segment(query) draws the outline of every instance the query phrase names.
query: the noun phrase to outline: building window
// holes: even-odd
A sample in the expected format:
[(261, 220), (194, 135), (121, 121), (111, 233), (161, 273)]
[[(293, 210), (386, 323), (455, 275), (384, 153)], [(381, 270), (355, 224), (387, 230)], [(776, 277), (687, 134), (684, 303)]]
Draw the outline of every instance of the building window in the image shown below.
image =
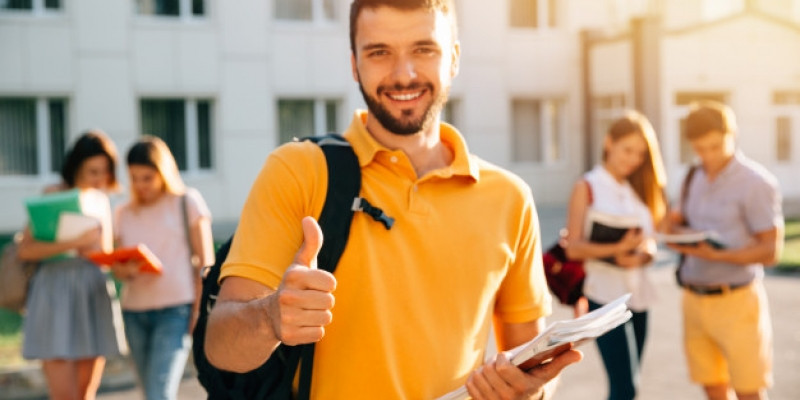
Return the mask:
[(530, 162), (548, 164), (561, 160), (563, 156), (564, 109), (563, 102), (556, 100), (517, 99), (512, 101), (512, 133), (513, 137), (512, 144), (512, 161), (517, 162)]
[(694, 101), (709, 100), (727, 104), (727, 94), (723, 93), (707, 92), (681, 92), (676, 94), (675, 98), (676, 110), (679, 114), (678, 124), (680, 133), (679, 151), (681, 163), (686, 164), (692, 163), (694, 159), (694, 154), (690, 143), (686, 137), (685, 130), (685, 121), (689, 111), (689, 107)]
[(35, 13), (39, 13), (56, 11), (60, 11), (62, 8), (62, 4), (61, 0), (0, 0), (0, 12), (7, 11), (27, 11)]
[(7, 176), (45, 176), (60, 170), (65, 150), (65, 139), (67, 128), (66, 100), (54, 98), (0, 98), (0, 175)]
[(139, 15), (164, 16), (167, 17), (203, 17), (206, 13), (206, 7), (205, 0), (136, 0), (136, 10)]
[(793, 146), (796, 146), (793, 140), (793, 134), (796, 135), (800, 126), (800, 91), (781, 91), (773, 93), (773, 108), (775, 112), (775, 153), (777, 161), (783, 163), (790, 163), (794, 161), (793, 156)]
[(276, 19), (281, 20), (308, 21), (332, 21), (337, 18), (336, 5), (336, 0), (276, 0), (274, 3), (274, 14)]
[(338, 132), (338, 119), (339, 101), (331, 99), (279, 99), (277, 104), (278, 112), (278, 144), (282, 144), (297, 138), (314, 135), (319, 136), (327, 133)]
[(791, 162), (792, 160), (791, 154), (792, 150), (791, 118), (786, 116), (781, 116), (776, 118), (776, 160), (779, 162)]
[(181, 171), (196, 171), (209, 170), (213, 168), (213, 123), (212, 102), (207, 99), (142, 99), (140, 103), (141, 111), (141, 133), (156, 136), (164, 140), (172, 152)]
[(558, 20), (558, 0), (511, 0), (509, 10), (510, 14), (510, 26), (516, 28), (553, 28), (557, 26)]

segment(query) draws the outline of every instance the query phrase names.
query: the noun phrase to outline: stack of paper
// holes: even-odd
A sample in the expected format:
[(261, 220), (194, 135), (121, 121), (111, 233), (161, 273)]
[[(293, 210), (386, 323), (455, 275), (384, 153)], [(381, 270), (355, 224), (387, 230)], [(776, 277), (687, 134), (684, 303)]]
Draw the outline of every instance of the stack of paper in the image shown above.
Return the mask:
[[(518, 366), (524, 364), (529, 367), (531, 362), (537, 365), (548, 361), (554, 356), (568, 349), (568, 343), (578, 345), (602, 335), (629, 320), (633, 314), (627, 308), (626, 303), (630, 297), (629, 293), (600, 308), (573, 320), (559, 321), (551, 324), (542, 332), (532, 340), (509, 351), (511, 363)], [(468, 398), (466, 387), (462, 387), (439, 398), (437, 400), (460, 400)]]

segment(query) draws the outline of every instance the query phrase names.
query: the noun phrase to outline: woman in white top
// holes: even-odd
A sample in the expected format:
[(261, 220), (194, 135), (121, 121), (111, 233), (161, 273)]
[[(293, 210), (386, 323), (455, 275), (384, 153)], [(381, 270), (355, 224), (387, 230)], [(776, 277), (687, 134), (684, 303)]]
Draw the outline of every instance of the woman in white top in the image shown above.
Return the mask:
[(213, 243), (211, 235), (211, 215), (199, 192), (184, 187), (174, 159), (166, 144), (156, 137), (145, 136), (132, 146), (127, 155), (128, 170), (131, 182), (131, 200), (117, 208), (115, 215), (116, 242), (119, 247), (130, 247), (144, 244), (162, 263), (162, 274), (139, 273), (138, 266), (132, 263), (112, 265), (115, 275), (123, 281), (121, 301), (126, 334), (139, 379), (143, 386), (146, 399), (175, 399), (190, 347), (190, 334), (196, 319), (199, 296), (199, 267), (213, 264)]
[[(647, 330), (647, 310), (654, 299), (653, 289), (645, 267), (651, 263), (656, 250), (653, 231), (663, 218), (666, 210), (664, 191), (666, 178), (658, 144), (653, 128), (644, 115), (634, 111), (630, 111), (612, 124), (605, 138), (602, 163), (587, 173), (575, 184), (568, 208), (567, 227), (568, 232), (564, 242), (568, 258), (583, 259), (586, 276), (584, 287), (585, 298), (577, 304), (576, 314), (585, 312), (586, 308), (595, 309), (627, 293), (632, 295), (628, 305), (633, 312), (633, 319), (597, 340), (609, 380), (609, 400), (632, 399), (636, 396), (637, 377)], [(587, 220), (598, 214), (602, 214), (618, 220), (634, 220), (636, 228), (628, 230), (618, 242), (600, 244), (588, 240)]]

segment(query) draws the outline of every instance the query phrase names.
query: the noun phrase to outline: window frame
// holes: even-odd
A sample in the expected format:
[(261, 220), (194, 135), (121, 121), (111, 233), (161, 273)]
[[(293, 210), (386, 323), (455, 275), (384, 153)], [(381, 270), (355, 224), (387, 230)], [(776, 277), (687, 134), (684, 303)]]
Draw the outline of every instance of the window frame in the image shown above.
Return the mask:
[[(144, 115), (142, 101), (159, 101), (178, 100), (182, 102), (184, 109), (184, 117), (186, 161), (185, 169), (179, 169), (180, 174), (187, 176), (214, 174), (218, 167), (216, 147), (217, 129), (215, 110), (217, 102), (213, 96), (207, 96), (199, 95), (195, 96), (167, 95), (138, 95), (137, 100), (138, 115), (137, 124), (137, 138), (146, 134), (158, 136), (150, 132), (143, 132), (143, 121)], [(198, 106), (199, 102), (208, 102), (209, 134), (209, 167), (200, 167), (201, 153), (199, 125), (199, 117)], [(169, 148), (174, 153), (175, 149)]]
[(334, 14), (332, 18), (327, 18), (324, 5), (324, 0), (309, 0), (311, 3), (311, 17), (308, 19), (302, 18), (296, 19), (286, 18), (282, 18), (277, 15), (278, 1), (271, 2), (271, 7), (270, 11), (271, 19), (275, 24), (282, 27), (297, 26), (306, 27), (310, 25), (327, 27), (340, 24), (343, 19), (343, 9), (339, 0), (331, 0), (333, 4), (333, 10)]
[[(775, 163), (778, 165), (788, 166), (800, 163), (800, 90), (795, 91), (777, 91), (773, 93), (772, 109), (773, 111), (773, 133), (772, 137), (773, 143), (772, 150)], [(788, 119), (789, 139), (788, 159), (782, 160), (778, 157), (779, 153), (778, 122), (782, 118)]]
[[(548, 167), (560, 165), (566, 161), (567, 157), (567, 134), (566, 136), (568, 103), (565, 96), (541, 97), (537, 96), (516, 96), (511, 99), (509, 112), (510, 116), (510, 139), (511, 151), (509, 159), (515, 165), (531, 165)], [(517, 138), (519, 134), (515, 131), (516, 117), (514, 113), (516, 103), (521, 101), (528, 102), (534, 102), (539, 108), (539, 129), (541, 133), (538, 144), (541, 151), (540, 159), (536, 160), (526, 159), (518, 159), (514, 152), (517, 145)], [(551, 118), (546, 108), (553, 103), (557, 106), (558, 112), (555, 119)], [(553, 132), (553, 121), (558, 125), (557, 132)], [(552, 148), (554, 142), (558, 144), (558, 149), (554, 152)]]
[(342, 106), (344, 102), (344, 96), (314, 96), (292, 95), (275, 95), (273, 104), (275, 108), (274, 113), (275, 139), (276, 147), (288, 142), (283, 141), (283, 136), (281, 128), (280, 113), (281, 112), (280, 105), (281, 101), (312, 101), (313, 123), (313, 132), (307, 133), (314, 136), (322, 136), (330, 132), (327, 119), (328, 115), (327, 106), (331, 103), (335, 105), (335, 126), (333, 130), (336, 133), (343, 134), (343, 129)]
[(31, 9), (8, 9), (0, 8), (0, 19), (17, 17), (21, 18), (42, 17), (46, 18), (55, 17), (62, 17), (66, 15), (67, 5), (66, 6), (67, 0), (60, 0), (60, 4), (58, 9), (50, 9), (45, 6), (45, 0), (32, 0), (32, 5)]
[(533, 26), (529, 25), (514, 25), (514, 16), (521, 14), (515, 9), (516, 1), (522, 0), (510, 0), (508, 3), (507, 15), (508, 19), (508, 27), (513, 30), (548, 31), (558, 29), (560, 25), (559, 0), (527, 0), (535, 2), (535, 21)]
[(179, 12), (178, 16), (153, 14), (143, 14), (139, 12), (137, 1), (134, 1), (132, 7), (132, 12), (135, 18), (140, 21), (150, 21), (156, 23), (171, 23), (175, 22), (192, 23), (204, 23), (210, 20), (212, 0), (203, 0), (203, 15), (194, 15), (192, 8), (192, 0), (178, 0), (178, 8)]
[(0, 183), (5, 184), (19, 182), (27, 183), (34, 182), (39, 186), (43, 182), (59, 179), (61, 165), (54, 166), (53, 161), (51, 137), (51, 122), (49, 105), (51, 101), (61, 101), (64, 109), (64, 126), (62, 126), (64, 147), (63, 151), (66, 151), (71, 139), (69, 132), (71, 132), (72, 110), (70, 98), (66, 95), (39, 95), (21, 94), (17, 95), (3, 94), (0, 99), (6, 99), (33, 100), (35, 112), (36, 159), (37, 173), (33, 174), (0, 174)]

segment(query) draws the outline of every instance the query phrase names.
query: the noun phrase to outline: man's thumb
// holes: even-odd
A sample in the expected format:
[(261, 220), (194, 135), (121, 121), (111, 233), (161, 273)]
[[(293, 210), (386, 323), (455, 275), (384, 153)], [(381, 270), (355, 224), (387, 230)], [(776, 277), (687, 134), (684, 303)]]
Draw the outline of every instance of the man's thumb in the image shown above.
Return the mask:
[(322, 232), (317, 222), (313, 217), (308, 216), (303, 218), (302, 224), (304, 240), (295, 258), (295, 263), (313, 268), (317, 268), (317, 256), (322, 246), (323, 240)]

